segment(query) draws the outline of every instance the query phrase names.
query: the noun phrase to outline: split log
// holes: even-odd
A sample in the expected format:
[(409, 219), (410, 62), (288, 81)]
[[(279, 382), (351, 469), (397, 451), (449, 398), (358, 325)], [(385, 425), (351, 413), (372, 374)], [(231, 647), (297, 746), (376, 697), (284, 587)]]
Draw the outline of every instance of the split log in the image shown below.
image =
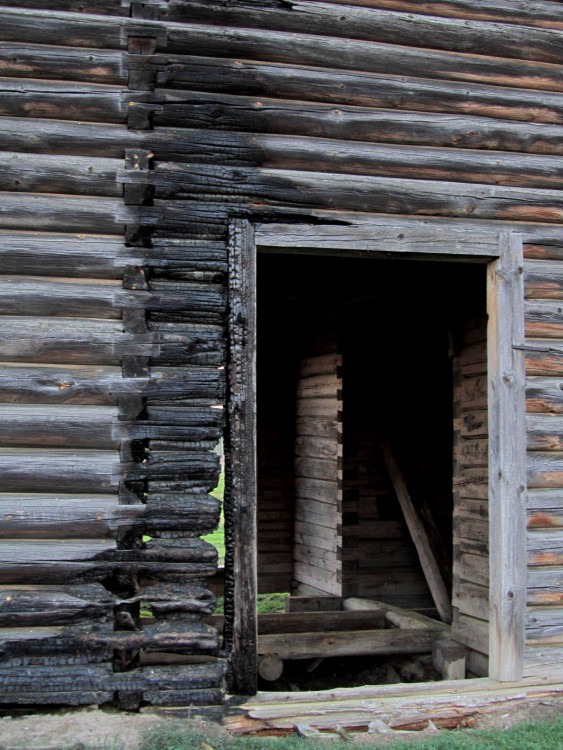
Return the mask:
[(50, 626), (81, 622), (95, 623), (100, 620), (113, 621), (113, 607), (116, 599), (101, 584), (91, 584), (87, 586), (70, 586), (59, 588), (48, 586), (4, 587), (0, 588), (0, 626), (5, 627), (16, 627), (25, 628), (39, 625)]

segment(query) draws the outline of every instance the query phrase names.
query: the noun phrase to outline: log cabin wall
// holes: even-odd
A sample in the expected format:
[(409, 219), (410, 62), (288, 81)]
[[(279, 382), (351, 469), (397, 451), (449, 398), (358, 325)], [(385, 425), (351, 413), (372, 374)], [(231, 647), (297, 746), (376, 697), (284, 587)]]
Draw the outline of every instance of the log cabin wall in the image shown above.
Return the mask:
[[(4, 150), (1, 183), (1, 354), (0, 385), (1, 461), (0, 602), (0, 701), (5, 705), (115, 703), (129, 710), (142, 704), (210, 706), (222, 700), (225, 660), (218, 658), (219, 636), (200, 619), (214, 610), (215, 598), (205, 584), (216, 568), (216, 549), (199, 537), (218, 525), (219, 502), (208, 494), (219, 478), (218, 456), (212, 451), (222, 432), (224, 398), (226, 249), (223, 242), (185, 240), (153, 232), (152, 220), (140, 215), (141, 206), (153, 212), (151, 185), (124, 185), (123, 174), (148, 172), (155, 157), (146, 118), (134, 106), (150, 84), (131, 62), (153, 48), (159, 33), (138, 36), (134, 3), (86, 2), (73, 14), (74, 3), (51, 4), (48, 11), (33, 3), (3, 4), (0, 14), (2, 53), (1, 142)], [(168, 665), (169, 651), (179, 663)]]
[[(218, 434), (223, 393), (225, 275), (228, 218), (359, 226), (392, 219), (398, 232), (405, 216), (472, 227), (482, 222), (517, 230), (525, 239), (529, 430), (529, 572), (526, 674), (560, 663), (563, 646), (562, 519), (563, 467), (561, 459), (563, 350), (560, 300), (563, 253), (563, 199), (560, 191), (563, 107), (561, 65), (563, 9), (549, 0), (534, 3), (389, 0), (258, 2), (85, 0), (79, 13), (71, 1), (12, 0), (0, 9), (3, 68), (0, 141), (5, 152), (2, 191), (2, 274), (15, 276), (4, 299), (2, 399), (11, 426), (4, 434), (2, 578), (8, 637), (2, 651), (4, 703), (100, 703), (121, 694), (122, 703), (215, 701), (220, 695), (221, 663), (143, 671), (138, 650), (166, 648), (174, 632), (174, 651), (217, 654), (217, 641), (194, 616), (214, 607), (204, 582), (215, 566), (214, 555), (198, 536), (217, 521), (217, 506), (207, 496), (219, 469), (210, 449)], [(138, 631), (137, 601), (150, 602), (157, 620)]]

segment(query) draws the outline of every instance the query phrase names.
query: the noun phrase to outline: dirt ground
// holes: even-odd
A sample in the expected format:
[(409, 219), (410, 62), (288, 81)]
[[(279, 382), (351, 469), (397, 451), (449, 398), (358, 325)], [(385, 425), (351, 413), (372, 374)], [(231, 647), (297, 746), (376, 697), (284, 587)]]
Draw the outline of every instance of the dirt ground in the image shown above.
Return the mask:
[[(77, 710), (15, 716), (5, 715), (0, 718), (0, 750), (24, 749), (37, 750), (82, 750), (86, 748), (107, 748), (111, 750), (137, 750), (144, 733), (176, 723), (183, 728), (193, 727), (205, 733), (212, 747), (214, 740), (230, 736), (219, 724), (192, 718), (171, 718), (148, 712), (135, 713), (115, 712), (93, 708)], [(501, 707), (497, 712), (480, 717), (472, 728), (505, 729), (523, 721), (530, 720), (539, 722), (552, 720), (563, 715), (563, 699), (547, 698), (531, 704)], [(353, 742), (360, 744), (395, 739), (399, 734), (404, 738), (420, 736), (420, 732), (399, 733), (394, 732), (384, 735), (352, 735)]]

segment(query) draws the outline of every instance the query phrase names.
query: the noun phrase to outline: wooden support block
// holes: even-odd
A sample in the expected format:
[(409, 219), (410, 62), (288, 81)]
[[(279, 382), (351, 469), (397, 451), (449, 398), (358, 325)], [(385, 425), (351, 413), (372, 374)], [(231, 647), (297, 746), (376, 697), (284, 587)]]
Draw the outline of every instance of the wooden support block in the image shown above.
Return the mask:
[(456, 680), (465, 679), (466, 667), (466, 662), (469, 651), (467, 647), (453, 640), (445, 639), (441, 639), (434, 642), (432, 650), (434, 666), (438, 672), (440, 672), (444, 680)]

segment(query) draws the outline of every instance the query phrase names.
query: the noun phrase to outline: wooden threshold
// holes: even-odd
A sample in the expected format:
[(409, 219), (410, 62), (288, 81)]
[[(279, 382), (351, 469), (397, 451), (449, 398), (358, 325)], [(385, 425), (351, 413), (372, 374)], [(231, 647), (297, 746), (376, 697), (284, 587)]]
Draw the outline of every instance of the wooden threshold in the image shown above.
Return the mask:
[(480, 716), (496, 712), (504, 713), (521, 704), (538, 703), (546, 699), (563, 699), (563, 684), (554, 672), (541, 679), (528, 678), (513, 682), (501, 682), (487, 678), (419, 683), (368, 686), (353, 688), (343, 688), (312, 692), (260, 692), (237, 708), (237, 715), (226, 715), (222, 722), (224, 727), (235, 734), (269, 734), (292, 733), (304, 726), (325, 733), (344, 729), (349, 732), (369, 732), (382, 723), (391, 730), (422, 730), (428, 727), (431, 720), (438, 728), (455, 728), (463, 726), (473, 726)]

